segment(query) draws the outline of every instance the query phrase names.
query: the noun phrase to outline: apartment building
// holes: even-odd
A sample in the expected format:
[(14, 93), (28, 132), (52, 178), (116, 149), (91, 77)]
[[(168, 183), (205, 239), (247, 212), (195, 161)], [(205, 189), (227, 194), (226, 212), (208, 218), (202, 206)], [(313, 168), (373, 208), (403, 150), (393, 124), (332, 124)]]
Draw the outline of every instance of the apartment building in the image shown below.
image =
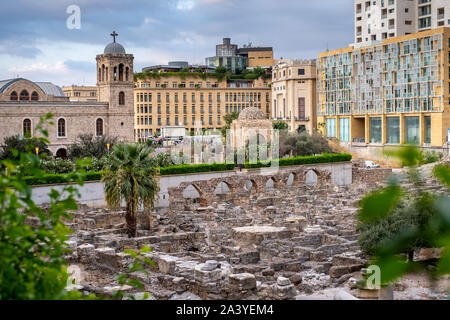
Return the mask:
[(361, 147), (368, 151), (370, 146), (382, 146), (404, 144), (412, 144), (426, 147), (447, 148), (448, 136), (450, 129), (450, 28), (442, 27), (432, 30), (383, 40), (378, 44), (360, 48), (352, 47), (321, 53), (317, 63), (317, 84), (318, 102), (317, 106), (318, 126), (327, 137), (336, 138), (353, 147)]
[(251, 106), (260, 108), (269, 119), (271, 112), (271, 98), (270, 79), (260, 78), (256, 80), (227, 80), (225, 76), (221, 78), (213, 75), (203, 74), (201, 78), (194, 72), (192, 76), (178, 75), (172, 72), (167, 74), (161, 73), (156, 77), (152, 77), (137, 79), (134, 92), (135, 96), (135, 136), (138, 141), (144, 140), (148, 137), (159, 135), (162, 126), (183, 126), (188, 130), (192, 132), (202, 129), (221, 129), (225, 124), (223, 118), (227, 113), (238, 112)]
[(290, 131), (295, 131), (299, 129), (303, 129), (310, 133), (317, 128), (316, 123), (316, 60), (289, 60), (279, 60), (272, 70), (272, 118), (275, 120), (284, 120), (288, 125)]
[(205, 58), (206, 65), (213, 68), (220, 67), (225, 67), (234, 73), (240, 70), (242, 70), (248, 67), (262, 67), (271, 68), (274, 64), (272, 47), (253, 47), (252, 44), (246, 45), (239, 49), (237, 44), (232, 44), (230, 38), (223, 38), (223, 43), (216, 46), (216, 56)]
[(354, 46), (360, 46), (373, 45), (385, 39), (406, 35), (450, 25), (450, 1), (444, 0), (355, 0), (355, 39)]
[(68, 86), (62, 87), (62, 89), (66, 96), (69, 97), (69, 100), (75, 102), (96, 102), (97, 100), (97, 87), (95, 86), (79, 86), (71, 85), (73, 86)]

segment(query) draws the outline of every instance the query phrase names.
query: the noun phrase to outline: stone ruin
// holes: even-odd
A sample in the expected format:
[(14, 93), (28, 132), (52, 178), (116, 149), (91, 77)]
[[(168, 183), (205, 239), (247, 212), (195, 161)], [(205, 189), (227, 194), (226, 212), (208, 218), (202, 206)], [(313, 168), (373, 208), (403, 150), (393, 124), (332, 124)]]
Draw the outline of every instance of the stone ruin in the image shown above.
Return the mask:
[[(282, 172), (279, 176), (243, 174), (233, 177), (186, 183), (169, 190), (171, 202), (168, 212), (154, 212), (150, 217), (141, 212), (138, 217), (138, 237), (126, 238), (123, 212), (83, 207), (73, 214), (74, 218), (69, 225), (75, 231), (68, 243), (73, 252), (65, 258), (73, 265), (80, 268), (85, 275), (77, 284), (76, 288), (86, 293), (94, 292), (109, 295), (118, 289), (140, 295), (143, 291), (151, 293), (151, 299), (175, 300), (180, 299), (301, 299), (323, 289), (340, 287), (355, 277), (366, 264), (367, 259), (357, 245), (356, 216), (359, 201), (366, 193), (379, 187), (391, 173), (391, 169), (366, 169), (355, 167), (353, 174), (358, 183), (346, 186), (330, 185), (330, 172), (314, 169), (315, 176), (309, 184), (307, 176), (312, 169), (304, 166)], [(155, 263), (148, 276), (139, 272), (131, 274), (145, 285), (144, 291), (126, 286), (119, 287), (115, 276), (126, 271), (131, 259), (130, 255), (122, 252), (126, 249), (139, 249), (145, 246), (152, 247), (152, 252), (143, 254)], [(192, 185), (198, 193), (197, 197), (185, 198), (182, 191)], [(226, 192), (217, 192), (217, 186), (223, 182), (226, 186)], [(369, 177), (369, 183), (363, 183), (364, 177)]]

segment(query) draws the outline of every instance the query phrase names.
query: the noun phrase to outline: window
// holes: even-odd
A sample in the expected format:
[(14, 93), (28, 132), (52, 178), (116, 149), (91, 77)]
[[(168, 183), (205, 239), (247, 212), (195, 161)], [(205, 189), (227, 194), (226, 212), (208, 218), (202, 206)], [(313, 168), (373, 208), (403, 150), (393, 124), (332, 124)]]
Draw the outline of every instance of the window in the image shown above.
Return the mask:
[(31, 100), (34, 101), (38, 101), (39, 97), (37, 92), (35, 91), (34, 91), (31, 96)]
[(305, 75), (305, 69), (298, 69), (298, 75)]
[(370, 143), (381, 143), (382, 141), (382, 121), (381, 117), (373, 117), (371, 118), (370, 119)]
[(120, 92), (119, 95), (119, 105), (124, 105), (125, 103), (125, 96), (124, 92)]
[(429, 116), (425, 116), (424, 119), (424, 143), (426, 143), (430, 144), (431, 142), (431, 117)]
[(330, 119), (326, 119), (326, 129), (327, 137), (331, 138), (336, 137), (336, 119), (332, 118)]
[(23, 134), (26, 138), (27, 137), (31, 136), (31, 120), (29, 119), (24, 119), (23, 122)]
[(387, 143), (392, 144), (399, 144), (400, 142), (400, 121), (399, 117), (388, 117), (386, 118), (387, 124)]
[(10, 96), (10, 100), (13, 101), (17, 101), (18, 99), (18, 97), (17, 92), (13, 91)]
[(96, 120), (96, 136), (103, 136), (103, 120), (99, 118), (99, 119)]
[(57, 131), (58, 137), (66, 137), (66, 121), (64, 119), (60, 119), (58, 120), (58, 124)]
[(20, 93), (20, 100), (23, 101), (28, 101), (29, 99), (29, 95), (28, 91), (24, 90)]
[(420, 140), (419, 139), (419, 117), (405, 117), (405, 143), (408, 144), (418, 145)]
[(340, 118), (339, 121), (339, 137), (340, 141), (346, 142), (350, 142), (350, 119), (348, 118)]
[(299, 98), (298, 99), (298, 114), (299, 120), (305, 119), (305, 98), (303, 97)]

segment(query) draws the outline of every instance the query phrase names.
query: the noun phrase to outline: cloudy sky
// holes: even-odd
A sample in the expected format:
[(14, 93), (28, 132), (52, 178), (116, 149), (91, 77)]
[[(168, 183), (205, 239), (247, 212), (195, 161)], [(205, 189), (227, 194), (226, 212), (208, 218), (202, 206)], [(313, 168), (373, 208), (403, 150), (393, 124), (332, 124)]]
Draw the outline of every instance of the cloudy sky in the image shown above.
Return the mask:
[[(241, 45), (251, 42), (256, 46), (273, 46), (275, 58), (314, 58), (327, 47), (334, 49), (347, 46), (353, 39), (353, 0), (126, 0), (0, 0), (0, 80), (19, 76), (35, 81), (50, 81), (60, 85), (94, 85), (96, 81), (95, 58), (112, 39), (109, 35), (113, 30), (119, 33), (118, 41), (135, 57), (135, 71), (140, 71), (145, 65), (164, 64), (171, 60), (184, 60), (193, 63), (204, 63), (204, 57), (215, 56), (215, 45), (222, 42), (222, 37), (232, 37), (232, 42)], [(81, 8), (81, 29), (67, 29), (66, 22), (70, 15), (66, 9), (73, 4)]]

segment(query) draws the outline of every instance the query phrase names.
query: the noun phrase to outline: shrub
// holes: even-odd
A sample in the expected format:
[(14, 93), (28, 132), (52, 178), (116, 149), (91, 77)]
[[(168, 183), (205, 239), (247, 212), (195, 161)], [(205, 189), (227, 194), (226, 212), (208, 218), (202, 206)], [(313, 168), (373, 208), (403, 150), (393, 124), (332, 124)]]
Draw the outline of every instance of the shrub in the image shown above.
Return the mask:
[(50, 158), (46, 160), (41, 160), (40, 165), (40, 169), (44, 170), (47, 173), (52, 174), (65, 173), (69, 173), (75, 171), (76, 166), (75, 165), (72, 161), (58, 158), (54, 159)]
[[(15, 160), (19, 160), (19, 153), (30, 153), (35, 154), (35, 149), (39, 147), (39, 154), (43, 156), (51, 156), (52, 154), (48, 147), (47, 143), (43, 141), (36, 138), (28, 138), (18, 135), (6, 137), (3, 143), (2, 150), (0, 153), (0, 160), (8, 159)], [(14, 154), (13, 150), (19, 152)]]
[(107, 146), (109, 143), (111, 151), (111, 147), (118, 142), (118, 137), (104, 137), (106, 136), (99, 137), (95, 137), (91, 134), (86, 134), (78, 136), (76, 143), (72, 144), (68, 149), (68, 154), (70, 159), (92, 158), (96, 158), (100, 159), (108, 155), (108, 151)]
[(255, 168), (270, 167), (273, 162), (278, 163), (279, 167), (288, 166), (301, 165), (308, 164), (327, 163), (349, 161), (353, 158), (351, 154), (324, 154), (319, 156), (312, 156), (289, 158), (284, 158), (272, 161), (252, 163), (246, 163), (245, 166), (247, 168)]
[(80, 177), (84, 181), (94, 181), (101, 180), (102, 172), (87, 172), (85, 173), (80, 173), (58, 174), (47, 174), (38, 176), (34, 176), (26, 177), (24, 179), (28, 185), (33, 185), (54, 184), (59, 184), (73, 182), (77, 181)]
[(423, 153), (423, 155), (424, 161), (423, 159), (424, 164), (427, 164), (437, 162), (443, 159), (443, 153), (439, 152), (437, 152), (433, 150), (434, 151), (428, 152), (428, 151)]
[(282, 133), (280, 136), (280, 156), (290, 155), (292, 153), (293, 156), (307, 156), (312, 155), (332, 152), (332, 149), (329, 145), (327, 139), (322, 136), (321, 134), (316, 132), (311, 135), (305, 132), (300, 134), (294, 133)]
[(206, 172), (221, 171), (234, 170), (235, 166), (234, 163), (230, 164), (220, 163), (222, 164), (213, 163), (215, 164), (206, 164), (186, 165), (182, 165), (166, 167), (160, 168), (160, 176), (169, 175), (183, 174), (194, 173)]

